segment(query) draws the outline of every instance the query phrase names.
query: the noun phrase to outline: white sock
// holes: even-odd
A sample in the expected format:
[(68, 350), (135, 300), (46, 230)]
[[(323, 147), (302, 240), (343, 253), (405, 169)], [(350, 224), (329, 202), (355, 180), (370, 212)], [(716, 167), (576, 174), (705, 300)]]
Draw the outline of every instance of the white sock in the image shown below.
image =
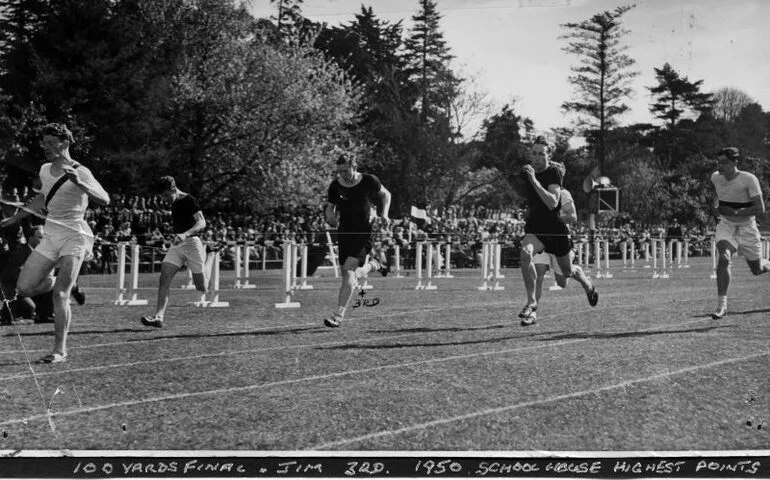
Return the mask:
[(338, 307), (338, 309), (337, 313), (340, 317), (344, 317), (346, 311), (346, 307)]
[(719, 301), (719, 307), (723, 307), (726, 308), (727, 304), (727, 296), (725, 295), (721, 295), (718, 297)]

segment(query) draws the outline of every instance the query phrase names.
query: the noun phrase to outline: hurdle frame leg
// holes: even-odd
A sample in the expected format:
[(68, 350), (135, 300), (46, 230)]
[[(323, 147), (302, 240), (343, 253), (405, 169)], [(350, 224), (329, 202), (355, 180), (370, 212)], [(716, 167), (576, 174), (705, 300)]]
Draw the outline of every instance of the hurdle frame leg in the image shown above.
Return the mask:
[(300, 276), (301, 282), (297, 289), (304, 290), (308, 290), (315, 288), (307, 283), (308, 279), (307, 275), (308, 263), (308, 253), (309, 249), (307, 244), (303, 243), (300, 250), (301, 252), (301, 267)]
[[(202, 292), (200, 301), (192, 303), (194, 306), (204, 308), (220, 308), (229, 307), (229, 302), (219, 301), (220, 285), (220, 259), (219, 252), (211, 252), (207, 258), (207, 264), (210, 260), (210, 266), (206, 265), (204, 267), (204, 273), (208, 271), (210, 275), (207, 282), (207, 292)], [(206, 297), (210, 290), (212, 299), (208, 301)]]
[(291, 244), (292, 242), (285, 242), (283, 245), (283, 258), (284, 262), (283, 269), (283, 278), (282, 278), (285, 291), (285, 298), (284, 302), (278, 303), (275, 304), (275, 308), (279, 308), (283, 309), (288, 308), (300, 308), (300, 302), (291, 301), (293, 292), (292, 285), (292, 272), (295, 268), (296, 263), (292, 257), (293, 256)]
[(489, 251), (490, 247), (489, 242), (482, 242), (482, 256), (481, 260), (482, 278), (482, 285), (476, 288), (480, 291), (485, 291), (489, 289), (488, 283), (489, 279)]
[(434, 247), (432, 242), (427, 242), (426, 263), (426, 275), (427, 281), (422, 290), (436, 290), (437, 286), (432, 284), (433, 274), (433, 261)]
[[(140, 247), (138, 244), (134, 244), (131, 249), (132, 253), (131, 264), (131, 278), (130, 299), (124, 299), (123, 294), (127, 292), (124, 286), (125, 282), (125, 248), (128, 244), (121, 244), (119, 247), (119, 254), (121, 257), (119, 260), (119, 268), (121, 271), (119, 274), (119, 294), (114, 304), (118, 306), (145, 306), (149, 304), (148, 300), (138, 298), (138, 278)], [(122, 245), (122, 255), (120, 250)]]

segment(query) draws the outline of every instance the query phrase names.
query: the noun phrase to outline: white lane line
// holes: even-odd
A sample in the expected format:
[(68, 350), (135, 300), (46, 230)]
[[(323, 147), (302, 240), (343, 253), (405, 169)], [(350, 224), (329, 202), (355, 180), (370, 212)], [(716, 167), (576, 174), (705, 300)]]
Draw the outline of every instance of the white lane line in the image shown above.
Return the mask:
[(544, 404), (613, 390), (677, 375), (753, 359), (764, 356), (770, 355), (769, 351), (741, 357), (730, 358), (658, 374), (638, 379), (630, 380), (593, 389), (553, 396), (538, 400), (478, 411), (462, 415), (455, 416), (412, 425), (393, 430), (385, 430), (361, 436), (329, 442), (308, 448), (308, 450), (321, 450), (349, 444), (367, 441), (386, 436), (393, 436), (401, 434), (476, 418)]
[[(502, 355), (546, 348), (556, 347), (589, 341), (591, 338), (582, 338), (522, 347), (520, 347), (450, 356), (431, 359), (372, 367), (310, 376), (296, 379), (289, 379), (260, 384), (256, 384), (239, 387), (232, 387), (201, 391), (171, 394), (154, 397), (126, 401), (75, 409), (52, 413), (51, 417), (66, 416), (87, 413), (114, 408), (125, 407), (157, 402), (168, 401), (211, 395), (220, 395), (304, 383), (348, 376), (424, 365), (489, 356)], [(3, 421), (0, 425), (9, 425), (21, 423), (26, 420), (48, 419), (48, 414), (30, 415), (26, 418)], [(676, 324), (664, 324), (637, 331), (637, 332), (680, 326), (705, 321), (700, 319)]]

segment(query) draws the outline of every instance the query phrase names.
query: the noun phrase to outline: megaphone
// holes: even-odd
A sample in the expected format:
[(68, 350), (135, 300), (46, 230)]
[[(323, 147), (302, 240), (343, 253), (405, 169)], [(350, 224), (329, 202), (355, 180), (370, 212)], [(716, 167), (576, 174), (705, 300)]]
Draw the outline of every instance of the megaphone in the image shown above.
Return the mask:
[(585, 193), (590, 193), (594, 189), (598, 187), (605, 188), (611, 186), (611, 181), (608, 177), (604, 176), (600, 176), (596, 178), (590, 175), (585, 178), (582, 186)]

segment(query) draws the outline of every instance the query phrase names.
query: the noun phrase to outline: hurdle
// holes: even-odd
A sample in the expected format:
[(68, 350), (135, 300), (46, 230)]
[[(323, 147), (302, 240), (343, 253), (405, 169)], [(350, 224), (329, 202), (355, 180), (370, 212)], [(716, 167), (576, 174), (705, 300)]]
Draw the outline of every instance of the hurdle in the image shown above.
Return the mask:
[(650, 240), (644, 243), (644, 256), (645, 264), (642, 268), (651, 268), (650, 259), (650, 252), (652, 240), (651, 238)]
[[(629, 271), (635, 271), (635, 256), (636, 258), (635, 244), (633, 240), (626, 240), (621, 243), (622, 253), (622, 259), (623, 269)], [(630, 254), (630, 262), (629, 259), (629, 252)]]
[(504, 286), (499, 284), (500, 260), (500, 255), (501, 250), (496, 242), (488, 242), (482, 243), (482, 259), (481, 263), (482, 271), (482, 285), (476, 288), (480, 291), (495, 290), (505, 290)]
[[(207, 257), (204, 266), (204, 277), (207, 281), (207, 287), (211, 287), (213, 300), (206, 300), (207, 292), (202, 292), (199, 301), (190, 303), (196, 307), (203, 308), (216, 308), (229, 307), (229, 302), (219, 301), (220, 285), (220, 256), (218, 251), (216, 252), (210, 252)], [(209, 273), (208, 277), (205, 273)]]
[(251, 245), (247, 244), (240, 245), (236, 244), (235, 247), (235, 281), (234, 288), (239, 289), (253, 289), (257, 286), (249, 283), (250, 273), (250, 269)]
[[(433, 245), (431, 242), (417, 242), (416, 247), (415, 263), (418, 282), (417, 286), (414, 288), (417, 290), (436, 290), (437, 286), (432, 284), (433, 272)], [(423, 284), (423, 276), (422, 261), (424, 246), (427, 243), (426, 262), (425, 274), (426, 272), (427, 283)]]
[(296, 251), (292, 246), (295, 242), (284, 242), (283, 247), (283, 272), (282, 279), (285, 292), (285, 298), (284, 302), (278, 303), (275, 304), (275, 308), (298, 308), (301, 306), (299, 302), (292, 302), (293, 284), (293, 278), (296, 273)]
[(578, 244), (577, 249), (578, 265), (585, 269), (590, 268), (590, 250), (588, 241), (582, 241)]
[[(652, 248), (653, 272), (652, 279), (668, 279), (669, 275), (666, 262), (667, 257), (666, 252), (666, 243), (665, 239), (652, 239)], [(658, 271), (658, 252), (660, 252), (660, 260), (662, 269), (660, 273)]]
[(300, 272), (300, 277), (301, 283), (295, 288), (302, 290), (308, 290), (315, 288), (307, 283), (308, 277), (307, 278), (308, 260), (308, 245), (302, 242), (300, 250), (301, 265)]
[(502, 245), (495, 240), (495, 262), (494, 260), (495, 278), (498, 279), (504, 279), (505, 277), (501, 272)]
[(709, 279), (717, 279), (717, 253), (716, 240), (712, 236), (710, 244), (710, 249), (712, 260), (712, 272)]
[[(609, 249), (609, 241), (606, 239), (596, 239), (594, 243), (595, 259), (596, 274), (595, 278), (600, 279), (609, 279), (613, 278), (613, 274), (610, 272)], [(605, 263), (605, 270), (602, 274), (601, 267), (602, 254), (603, 252)]]
[[(683, 267), (683, 245), (681, 241), (677, 239), (673, 239), (669, 241), (669, 248), (668, 257), (669, 263), (672, 269), (675, 268), (679, 269)], [(676, 249), (676, 255), (674, 252)]]
[(392, 276), (396, 278), (401, 278), (405, 276), (401, 273), (400, 246), (399, 245), (394, 245), (394, 270)]
[(440, 253), (443, 245), (444, 249), (444, 263), (443, 267), (439, 266), (437, 270), (436, 278), (454, 278), (450, 271), (451, 253), (451, 241), (448, 240), (445, 245), (441, 243), (437, 244), (437, 249)]
[(127, 243), (121, 241), (118, 245), (118, 275), (117, 296), (114, 305), (121, 306), (141, 306), (148, 305), (148, 301), (143, 299), (138, 299), (138, 272), (140, 247), (137, 243), (131, 246), (131, 286), (129, 299), (123, 298), (127, 291), (125, 287), (126, 279), (126, 274), (125, 270), (126, 264), (126, 251)]

